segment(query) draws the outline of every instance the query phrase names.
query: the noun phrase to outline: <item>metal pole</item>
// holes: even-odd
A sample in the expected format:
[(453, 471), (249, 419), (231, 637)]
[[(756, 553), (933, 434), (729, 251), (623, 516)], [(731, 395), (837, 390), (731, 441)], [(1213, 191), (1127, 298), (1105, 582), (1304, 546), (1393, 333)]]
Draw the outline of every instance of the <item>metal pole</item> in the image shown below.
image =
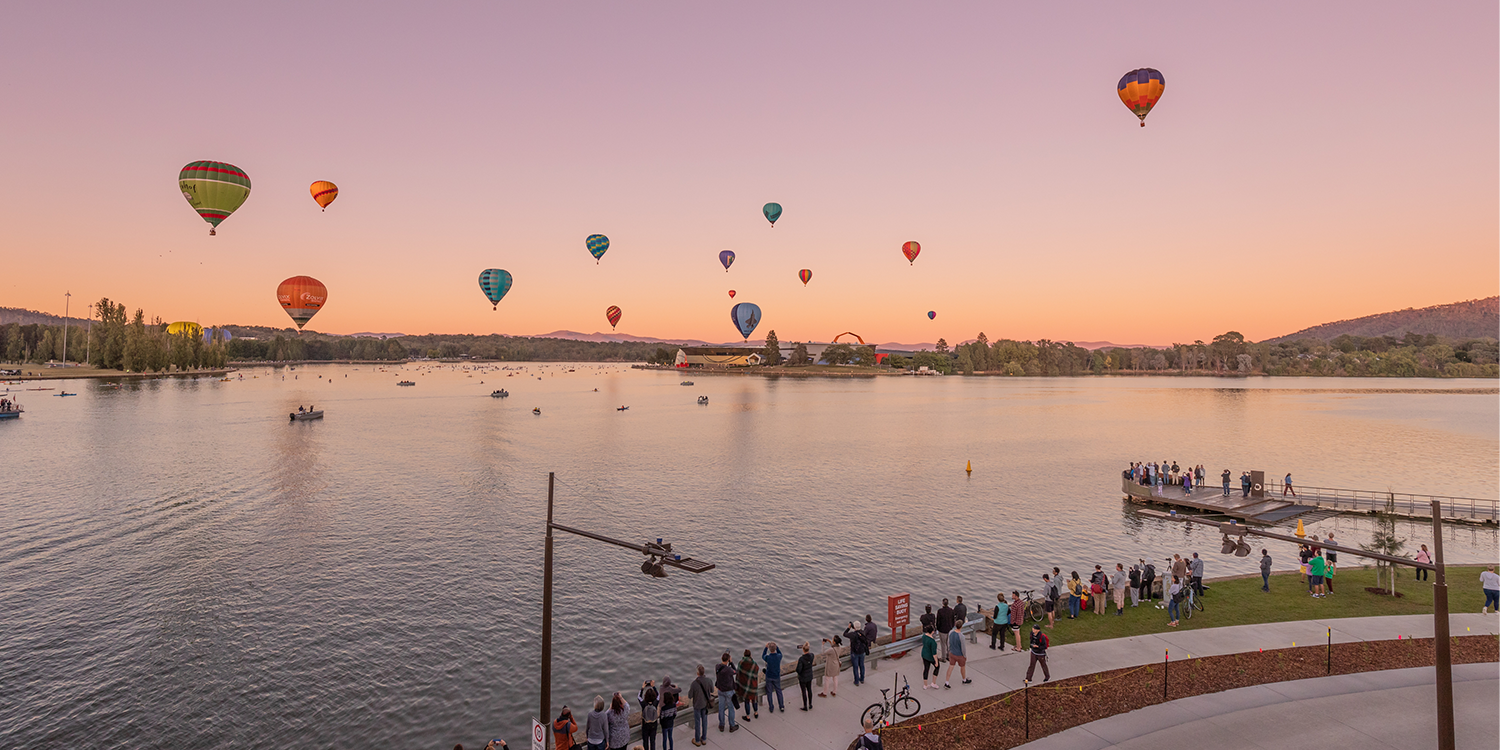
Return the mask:
[(1442, 548), (1441, 501), (1433, 500), (1431, 504), (1434, 544), (1434, 559), (1436, 578), (1434, 585), (1434, 615), (1436, 684), (1437, 694), (1438, 750), (1453, 750), (1455, 746), (1455, 730), (1449, 624), (1449, 609)]
[(91, 358), (91, 332), (92, 312), (93, 304), (90, 304), (88, 308), (88, 322), (86, 332), (86, 352), (85, 363), (87, 364)]
[[(542, 648), (540, 686), (540, 698), (541, 720), (545, 725), (551, 722), (550, 704), (551, 682), (552, 613), (553, 603), (553, 533), (552, 529), (554, 486), (555, 473), (549, 471), (547, 505), (547, 525), (544, 548), (543, 616), (542, 627)], [(552, 745), (553, 741), (552, 733), (549, 728), (544, 734), (544, 749)]]
[(1331, 626), (1328, 630), (1327, 660), (1326, 667), (1326, 674), (1331, 674)]
[(1025, 739), (1029, 740), (1029, 721), (1030, 717), (1029, 706), (1029, 680), (1023, 680), (1023, 689), (1025, 724)]
[(1166, 702), (1168, 697), (1168, 685), (1169, 655), (1169, 649), (1164, 649), (1163, 692), (1163, 701)]
[(65, 295), (65, 312), (64, 333), (62, 345), (62, 362), (65, 367), (67, 362), (66, 356), (68, 329), (68, 319), (70, 307), (70, 301), (71, 293), (69, 290)]

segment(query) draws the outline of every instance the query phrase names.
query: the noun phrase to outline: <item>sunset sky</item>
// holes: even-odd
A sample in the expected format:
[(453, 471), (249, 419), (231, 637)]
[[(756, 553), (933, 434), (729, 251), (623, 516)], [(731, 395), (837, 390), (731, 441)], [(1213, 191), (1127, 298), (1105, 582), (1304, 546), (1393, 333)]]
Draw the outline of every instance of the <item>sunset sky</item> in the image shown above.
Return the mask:
[[(22, 3), (10, 8), (0, 40), (0, 63), (8, 72), (0, 159), (1, 305), (61, 313), (69, 289), (75, 314), (103, 295), (169, 320), (288, 326), (273, 291), (286, 276), (310, 274), (328, 285), (330, 301), (310, 330), (536, 334), (561, 329), (607, 332), (606, 306), (623, 307), (620, 333), (731, 340), (729, 288), (764, 309), (763, 327), (786, 339), (825, 340), (846, 329), (886, 343), (1011, 337), (1157, 344), (1208, 338), (1232, 328), (1258, 340), (1331, 320), (1494, 295), (1500, 287), (1500, 19), (1495, 2), (1157, 3), (606, 3), (539, 3)], [(176, 188), (178, 169), (196, 159), (233, 162), (253, 179), (250, 199), (211, 236)], [(1143, 129), (1115, 94), (1117, 79), (1138, 66), (1162, 70), (1167, 90)], [(510, 270), (516, 286), (493, 312), (476, 279), (488, 266)], [(322, 214), (307, 192), (314, 179), (338, 183), (340, 198)], [(609, 235), (612, 247), (597, 266), (583, 244), (591, 232)], [(786, 207), (775, 229), (760, 214), (768, 200)], [(924, 247), (914, 266), (899, 251), (907, 239)], [(716, 259), (723, 248), (739, 256), (727, 275)]]

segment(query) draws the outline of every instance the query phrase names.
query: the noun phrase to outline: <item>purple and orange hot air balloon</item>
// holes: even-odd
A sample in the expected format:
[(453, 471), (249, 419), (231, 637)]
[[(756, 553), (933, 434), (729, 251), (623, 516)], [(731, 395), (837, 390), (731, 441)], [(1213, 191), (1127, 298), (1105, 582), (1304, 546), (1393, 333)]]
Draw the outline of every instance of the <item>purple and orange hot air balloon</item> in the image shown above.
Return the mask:
[(1118, 83), (1118, 94), (1121, 100), (1140, 120), (1140, 125), (1144, 128), (1146, 116), (1158, 101), (1164, 92), (1164, 78), (1159, 71), (1149, 68), (1142, 68), (1128, 72)]

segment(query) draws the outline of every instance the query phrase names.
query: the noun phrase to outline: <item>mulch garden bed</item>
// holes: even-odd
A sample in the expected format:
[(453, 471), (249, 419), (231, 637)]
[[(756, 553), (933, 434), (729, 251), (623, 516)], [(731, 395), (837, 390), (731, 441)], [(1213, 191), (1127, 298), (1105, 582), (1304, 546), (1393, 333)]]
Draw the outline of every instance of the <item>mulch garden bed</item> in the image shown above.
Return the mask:
[[(1249, 686), (1324, 676), (1434, 665), (1434, 638), (1333, 644), (1330, 657), (1327, 645), (1310, 646), (1189, 659), (1061, 679), (1031, 687), (1028, 736), (1027, 697), (1020, 691), (990, 697), (906, 720), (882, 731), (883, 744), (888, 750), (951, 749), (995, 750), (1013, 747), (1072, 727), (1171, 700)], [(1500, 661), (1500, 640), (1492, 636), (1453, 636), (1451, 651), (1453, 664)]]

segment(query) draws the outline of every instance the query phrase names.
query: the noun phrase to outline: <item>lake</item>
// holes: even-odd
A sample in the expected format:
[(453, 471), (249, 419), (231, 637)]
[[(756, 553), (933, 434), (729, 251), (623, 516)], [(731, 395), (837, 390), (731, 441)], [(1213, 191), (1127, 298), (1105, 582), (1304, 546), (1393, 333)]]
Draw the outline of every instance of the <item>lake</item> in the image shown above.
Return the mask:
[[(818, 640), (868, 612), (883, 621), (886, 594), (911, 592), (913, 609), (959, 593), (975, 604), (1011, 588), (1038, 588), (1040, 574), (1197, 551), (1207, 554), (1207, 576), (1256, 572), (1257, 559), (1218, 556), (1218, 534), (1138, 516), (1121, 499), (1120, 472), (1131, 460), (1205, 464), (1212, 483), (1222, 469), (1292, 473), (1299, 484), (1493, 498), (1500, 494), (1500, 398), (1442, 390), (1494, 388), (1494, 381), (1230, 378), (964, 378), (774, 379), (678, 374), (607, 365), (510, 364), (511, 372), (414, 363), (392, 368), (333, 365), (243, 369), (243, 380), (64, 381), (8, 386), (29, 411), (0, 427), (7, 490), (0, 494), (0, 675), (0, 745), (8, 747), (449, 747), (503, 736), (520, 745), (537, 704), (541, 570), (548, 471), (557, 473), (556, 522), (638, 542), (660, 537), (717, 569), (649, 579), (634, 552), (563, 534), (557, 537), (553, 710), (670, 674), (679, 684), (725, 649)], [(1496, 559), (1497, 531), (1462, 527), (1444, 541), (1450, 562)], [(1350, 543), (1367, 539), (1372, 522), (1343, 516), (1310, 526)], [(323, 421), (288, 423), (299, 403), (327, 410)], [(1410, 550), (1429, 537), (1425, 524), (1399, 523)], [(1290, 544), (1270, 547), (1280, 569), (1296, 563)], [(25, 387), (78, 390), (71, 399)]]

